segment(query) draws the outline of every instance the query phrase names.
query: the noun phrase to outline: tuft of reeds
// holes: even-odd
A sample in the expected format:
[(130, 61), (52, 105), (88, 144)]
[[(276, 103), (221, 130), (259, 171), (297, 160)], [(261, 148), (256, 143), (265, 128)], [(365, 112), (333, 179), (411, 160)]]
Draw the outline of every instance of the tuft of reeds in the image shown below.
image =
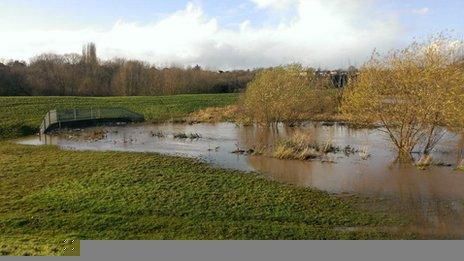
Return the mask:
[(464, 171), (464, 160), (463, 158), (456, 168), (457, 170)]
[(272, 152), (272, 156), (281, 159), (288, 159), (305, 160), (319, 158), (326, 154), (338, 152), (340, 149), (336, 146), (329, 140), (326, 142), (321, 144), (313, 141), (308, 133), (299, 132), (295, 132), (290, 138), (284, 139), (279, 141)]
[(162, 132), (158, 130), (156, 131), (151, 131), (151, 133), (152, 137), (163, 138), (165, 137), (165, 134)]
[(368, 154), (368, 149), (365, 145), (361, 150), (357, 151), (359, 152), (359, 156), (362, 158), (360, 159), (367, 160), (370, 156), (369, 152)]
[(433, 161), (431, 156), (427, 154), (425, 154), (421, 156), (421, 157), (416, 164), (416, 165), (419, 169), (424, 170), (428, 168), (428, 167), (432, 165)]
[(189, 139), (200, 139), (202, 136), (200, 134), (196, 133), (190, 133), (188, 136)]
[(174, 139), (187, 139), (188, 137), (188, 135), (184, 133), (176, 133), (174, 134), (173, 135)]
[(173, 135), (174, 139), (192, 139), (190, 140), (196, 139), (200, 139), (201, 137), (201, 135), (197, 133), (192, 133), (188, 134), (184, 133), (176, 133)]
[[(94, 130), (83, 135), (82, 136), (83, 139), (89, 142), (93, 142), (101, 140), (106, 138), (107, 136), (107, 131), (102, 128), (98, 128)], [(69, 135), (72, 136), (73, 138), (77, 138), (79, 136), (74, 133), (74, 134)]]

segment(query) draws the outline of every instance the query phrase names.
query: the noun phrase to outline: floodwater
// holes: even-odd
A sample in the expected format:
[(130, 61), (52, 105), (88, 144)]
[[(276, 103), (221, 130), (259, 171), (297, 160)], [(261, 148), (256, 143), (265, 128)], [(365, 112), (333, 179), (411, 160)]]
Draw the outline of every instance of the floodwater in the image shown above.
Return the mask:
[[(141, 152), (153, 152), (198, 158), (215, 166), (246, 171), (256, 171), (271, 179), (282, 182), (311, 187), (338, 194), (348, 194), (385, 199), (393, 203), (392, 207), (408, 212), (414, 219), (413, 229), (431, 237), (464, 238), (464, 173), (454, 169), (461, 162), (464, 145), (464, 138), (460, 135), (447, 132), (431, 154), (435, 162), (440, 162), (441, 166), (432, 166), (425, 170), (420, 170), (411, 164), (400, 164), (395, 161), (396, 155), (385, 135), (374, 129), (353, 129), (341, 124), (308, 123), (296, 128), (290, 128), (280, 125), (275, 128), (263, 128), (255, 126), (244, 127), (229, 123), (209, 124), (167, 124), (139, 124), (120, 126), (99, 127), (50, 135), (36, 136), (23, 139), (19, 143), (32, 145), (49, 144), (56, 145), (64, 149), (81, 150), (107, 150)], [(231, 153), (238, 149), (245, 150), (266, 146), (271, 146), (279, 139), (290, 136), (296, 130), (309, 133), (314, 140), (324, 143), (329, 140), (341, 148), (349, 146), (360, 152), (348, 154), (341, 152), (328, 154), (322, 159), (302, 161), (290, 160), (281, 160), (264, 156), (255, 156), (244, 153)], [(177, 135), (186, 134), (187, 138)]]

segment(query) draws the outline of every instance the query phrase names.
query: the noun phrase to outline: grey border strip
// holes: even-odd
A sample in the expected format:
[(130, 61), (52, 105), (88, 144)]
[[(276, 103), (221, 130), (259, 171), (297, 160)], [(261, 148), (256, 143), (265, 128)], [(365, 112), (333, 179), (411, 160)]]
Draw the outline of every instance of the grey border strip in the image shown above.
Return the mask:
[(257, 261), (271, 261), (276, 260), (283, 261), (304, 260), (333, 261), (338, 260), (349, 261), (378, 260), (383, 261), (402, 260), (411, 261), (418, 260), (422, 261), (429, 260), (439, 261), (452, 260), (464, 261), (464, 241), (82, 241), (81, 257), (97, 258), (99, 260), (148, 260), (179, 261), (185, 260), (192, 261), (207, 261), (211, 260), (232, 261), (246, 260)]
[(135, 260), (192, 261), (239, 261), (243, 260), (258, 261), (305, 261), (309, 260), (326, 261), (334, 261), (338, 260), (349, 261), (362, 261), (366, 260), (385, 261), (403, 260), (408, 261), (431, 261), (464, 260), (464, 241), (81, 241), (81, 257), (0, 257), (0, 260), (63, 260)]
[(349, 261), (373, 261), (392, 261), (396, 260), (415, 261), (448, 261), (460, 261), (464, 260), (464, 241), (81, 241), (81, 257), (0, 257), (0, 260), (109, 260), (135, 260), (192, 261), (239, 261), (243, 260), (258, 261), (306, 261), (310, 260), (325, 261), (334, 261), (338, 260)]

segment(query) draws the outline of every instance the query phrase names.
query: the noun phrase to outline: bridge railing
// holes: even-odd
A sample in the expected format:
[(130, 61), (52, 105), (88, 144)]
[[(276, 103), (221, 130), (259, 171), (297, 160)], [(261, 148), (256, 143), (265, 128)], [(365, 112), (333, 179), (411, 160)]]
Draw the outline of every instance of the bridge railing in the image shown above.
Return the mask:
[(45, 133), (50, 127), (55, 126), (61, 127), (62, 124), (73, 122), (99, 120), (110, 120), (139, 121), (143, 121), (144, 119), (143, 115), (133, 112), (124, 108), (115, 107), (105, 108), (80, 108), (66, 109), (52, 110), (47, 113), (44, 117), (40, 129), (40, 133)]

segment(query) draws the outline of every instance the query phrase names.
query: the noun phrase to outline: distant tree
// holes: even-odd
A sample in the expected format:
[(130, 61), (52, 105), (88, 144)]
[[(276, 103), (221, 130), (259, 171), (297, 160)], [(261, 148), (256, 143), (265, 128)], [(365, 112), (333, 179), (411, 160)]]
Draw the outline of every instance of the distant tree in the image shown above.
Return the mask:
[(253, 76), (254, 72), (246, 71), (234, 71), (221, 73), (205, 70), (198, 65), (186, 69), (179, 66), (172, 66), (168, 68), (157, 68), (141, 61), (118, 59), (107, 61), (98, 60), (96, 45), (90, 42), (82, 47), (82, 54), (69, 54), (61, 55), (49, 53), (39, 55), (31, 59), (30, 63), (20, 62), (3, 62), (0, 66), (0, 95), (78, 95), (97, 96), (120, 95), (155, 95), (189, 93), (233, 92), (244, 88)]
[(67, 67), (66, 61), (64, 56), (53, 54), (43, 54), (33, 58), (31, 62), (28, 78), (31, 85), (35, 86), (34, 92), (38, 94), (39, 93), (46, 95), (69, 95), (70, 91), (68, 88), (73, 80), (72, 75), (66, 67)]
[(91, 42), (83, 46), (82, 51), (82, 62), (86, 64), (89, 64), (94, 65), (98, 63), (97, 53), (96, 50), (96, 44)]
[(27, 66), (25, 62), (19, 61), (11, 61), (6, 64), (0, 63), (0, 95), (30, 95), (31, 93), (30, 86), (27, 82)]
[(114, 77), (113, 83), (116, 88), (118, 94), (127, 96), (136, 95), (145, 95), (149, 94), (150, 87), (150, 78), (149, 69), (148, 65), (138, 61), (126, 61), (122, 66)]

